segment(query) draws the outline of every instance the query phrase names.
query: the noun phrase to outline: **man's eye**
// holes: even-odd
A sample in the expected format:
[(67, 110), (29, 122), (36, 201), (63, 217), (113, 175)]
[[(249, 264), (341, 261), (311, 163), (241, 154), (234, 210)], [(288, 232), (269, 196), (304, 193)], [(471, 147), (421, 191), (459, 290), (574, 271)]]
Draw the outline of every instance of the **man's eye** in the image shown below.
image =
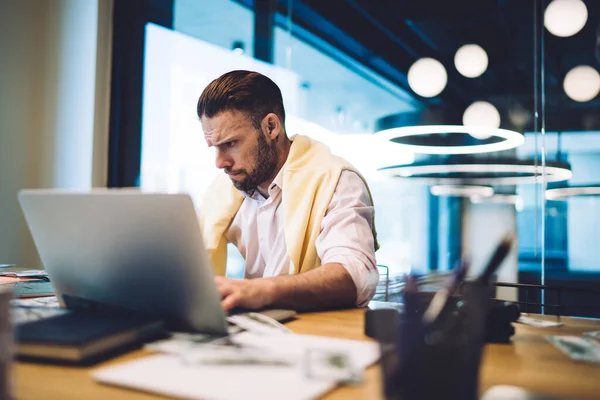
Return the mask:
[(225, 143), (225, 146), (228, 148), (232, 148), (234, 146), (235, 142), (236, 141), (232, 141)]

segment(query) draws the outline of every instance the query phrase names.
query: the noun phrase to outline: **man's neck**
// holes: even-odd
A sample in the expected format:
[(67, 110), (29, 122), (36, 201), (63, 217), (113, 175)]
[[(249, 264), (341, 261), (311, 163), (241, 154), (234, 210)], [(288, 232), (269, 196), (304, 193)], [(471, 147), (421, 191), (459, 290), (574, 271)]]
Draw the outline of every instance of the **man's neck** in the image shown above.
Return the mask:
[(256, 188), (261, 195), (265, 198), (269, 198), (269, 189), (272, 183), (283, 167), (283, 166), (287, 160), (291, 146), (291, 142), (286, 136), (285, 143), (280, 150), (277, 164), (273, 174), (268, 180), (264, 182)]

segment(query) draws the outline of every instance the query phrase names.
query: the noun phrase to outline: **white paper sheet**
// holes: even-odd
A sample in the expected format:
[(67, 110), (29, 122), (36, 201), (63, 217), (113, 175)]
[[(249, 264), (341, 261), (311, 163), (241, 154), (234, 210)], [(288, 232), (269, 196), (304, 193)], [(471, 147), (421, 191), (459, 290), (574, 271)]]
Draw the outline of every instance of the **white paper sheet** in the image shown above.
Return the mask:
[[(223, 400), (235, 399), (294, 400), (304, 400), (317, 398), (337, 386), (337, 382), (330, 379), (307, 378), (305, 365), (301, 362), (288, 366), (224, 365), (220, 366), (187, 363), (184, 357), (171, 354), (160, 354), (94, 371), (93, 376), (98, 382), (158, 393), (169, 396), (190, 399)], [(342, 351), (349, 355), (355, 368), (362, 370), (379, 359), (379, 348), (376, 343), (305, 335), (281, 335), (265, 336), (246, 332), (236, 336), (236, 343), (255, 348), (263, 348), (266, 353), (302, 356), (308, 350)]]

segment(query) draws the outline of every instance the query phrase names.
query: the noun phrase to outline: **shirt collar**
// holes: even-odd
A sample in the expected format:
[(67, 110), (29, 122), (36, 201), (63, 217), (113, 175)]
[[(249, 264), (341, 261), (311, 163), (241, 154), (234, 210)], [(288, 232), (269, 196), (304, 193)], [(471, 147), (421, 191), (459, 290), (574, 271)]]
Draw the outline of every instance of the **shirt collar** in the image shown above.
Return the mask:
[(279, 188), (279, 190), (282, 190), (283, 184), (283, 174), (286, 166), (286, 162), (284, 164), (278, 173), (269, 187), (269, 194), (272, 195), (272, 191), (276, 188)]
[(255, 189), (250, 193), (244, 191), (240, 191), (245, 198), (247, 199), (262, 200), (263, 198), (263, 197), (258, 190)]

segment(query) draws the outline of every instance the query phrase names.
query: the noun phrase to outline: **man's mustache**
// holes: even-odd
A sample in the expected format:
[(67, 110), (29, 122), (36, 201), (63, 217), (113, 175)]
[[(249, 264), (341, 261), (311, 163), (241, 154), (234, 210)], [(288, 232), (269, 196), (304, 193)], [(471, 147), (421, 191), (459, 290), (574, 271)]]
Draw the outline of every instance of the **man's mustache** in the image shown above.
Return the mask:
[(228, 167), (226, 168), (224, 168), (224, 173), (229, 174), (235, 174), (242, 173), (246, 173), (246, 171), (244, 169), (236, 170), (235, 171)]

